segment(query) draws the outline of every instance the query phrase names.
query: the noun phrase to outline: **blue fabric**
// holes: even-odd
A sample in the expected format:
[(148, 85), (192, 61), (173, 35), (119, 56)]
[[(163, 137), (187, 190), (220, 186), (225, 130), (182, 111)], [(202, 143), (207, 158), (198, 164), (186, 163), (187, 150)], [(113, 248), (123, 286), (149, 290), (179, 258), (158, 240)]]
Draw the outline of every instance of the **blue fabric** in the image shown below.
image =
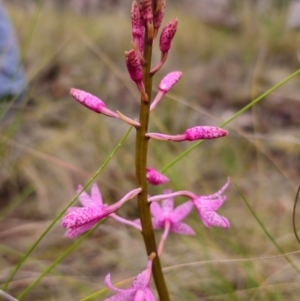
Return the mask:
[(8, 16), (5, 11), (1, 0), (0, 2), (0, 101), (2, 96), (9, 95), (18, 95), (26, 90), (26, 83), (23, 70), (20, 64), (20, 57), (19, 50), (13, 27)]

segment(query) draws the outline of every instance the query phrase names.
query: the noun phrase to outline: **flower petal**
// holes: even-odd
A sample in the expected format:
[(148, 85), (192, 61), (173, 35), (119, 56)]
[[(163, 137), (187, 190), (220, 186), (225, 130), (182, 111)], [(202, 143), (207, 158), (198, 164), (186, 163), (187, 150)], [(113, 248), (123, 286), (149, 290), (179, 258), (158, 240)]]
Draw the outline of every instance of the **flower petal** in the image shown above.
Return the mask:
[(133, 288), (139, 290), (144, 290), (146, 288), (147, 284), (147, 270), (145, 270), (138, 274), (132, 283), (131, 288)]
[[(164, 213), (169, 213), (173, 211), (174, 205), (174, 199), (172, 198), (168, 198), (162, 201), (162, 209)], [(173, 192), (169, 189), (165, 189), (167, 190), (164, 190), (164, 194), (168, 194)]]
[(217, 214), (216, 212), (212, 211), (204, 211), (202, 212), (198, 211), (200, 218), (205, 226), (209, 228), (210, 228), (213, 226), (224, 228), (229, 228), (230, 224), (228, 220), (224, 217)]
[[(87, 192), (83, 191), (79, 196), (78, 198), (81, 203), (84, 207), (88, 207), (95, 206), (95, 205), (91, 198), (88, 194)], [(77, 189), (77, 193), (79, 193), (83, 188), (83, 186), (82, 185), (78, 185)]]
[(191, 211), (192, 210), (194, 205), (192, 201), (188, 201), (184, 203), (175, 208), (173, 212), (170, 214), (170, 218), (171, 222), (175, 223), (180, 221), (186, 217)]
[(158, 219), (161, 220), (163, 217), (163, 211), (160, 205), (156, 202), (152, 202), (150, 206), (150, 210), (152, 215)]
[(68, 228), (76, 228), (82, 226), (86, 224), (95, 221), (99, 222), (98, 221), (112, 212), (108, 212), (104, 206), (100, 206), (96, 207), (86, 207), (80, 208), (69, 213), (63, 217), (63, 221), (62, 223), (63, 227)]
[(155, 230), (163, 228), (164, 226), (165, 221), (163, 219), (162, 221), (156, 218), (152, 218), (152, 225), (154, 230), (155, 228)]
[(214, 211), (221, 207), (224, 202), (227, 198), (226, 196), (221, 196), (217, 199), (213, 200), (214, 199), (204, 199), (204, 198), (200, 196), (199, 198), (193, 200), (193, 202), (195, 206), (198, 210), (205, 211)]
[(69, 237), (70, 238), (74, 238), (83, 233), (86, 232), (92, 228), (98, 221), (93, 221), (91, 222), (86, 224), (82, 226), (74, 228), (71, 228), (66, 231), (65, 236)]
[(171, 224), (171, 228), (170, 229), (172, 232), (184, 235), (195, 235), (195, 233), (193, 229), (188, 225), (184, 223), (179, 222), (177, 223)]
[(130, 289), (126, 290), (122, 291), (124, 292), (119, 293), (104, 300), (105, 301), (132, 301), (136, 292), (136, 290), (133, 290)]
[(150, 289), (151, 288), (146, 288), (145, 291), (145, 297), (146, 301), (157, 301), (153, 294), (152, 293)]
[(98, 206), (99, 205), (103, 205), (103, 203), (102, 196), (97, 184), (95, 182), (92, 186), (91, 193), (91, 199), (94, 204)]
[(104, 282), (107, 287), (111, 290), (115, 292), (122, 293), (128, 290), (123, 289), (120, 289), (114, 286), (111, 282), (111, 277), (109, 273), (105, 278), (105, 281)]

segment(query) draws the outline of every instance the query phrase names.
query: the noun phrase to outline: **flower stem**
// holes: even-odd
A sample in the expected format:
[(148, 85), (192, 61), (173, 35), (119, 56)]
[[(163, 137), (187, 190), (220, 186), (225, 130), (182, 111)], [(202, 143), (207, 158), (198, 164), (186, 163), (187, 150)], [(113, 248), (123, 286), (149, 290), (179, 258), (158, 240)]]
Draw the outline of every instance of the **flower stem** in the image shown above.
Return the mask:
[[(145, 90), (148, 96), (148, 102), (143, 101), (143, 97), (141, 100), (140, 107), (140, 115), (139, 119), (140, 125), (136, 132), (136, 171), (137, 185), (142, 188), (142, 192), (138, 196), (138, 207), (142, 228), (142, 232), (148, 256), (153, 252), (157, 253), (157, 248), (151, 219), (150, 208), (147, 198), (147, 192), (146, 169), (147, 162), (148, 140), (149, 140), (145, 135), (148, 129), (149, 116), (152, 87), (152, 77), (150, 73), (152, 53), (152, 43), (148, 44), (148, 34), (146, 29), (144, 53), (144, 56), (146, 63), (143, 67), (143, 77), (145, 86)], [(158, 293), (161, 301), (170, 301), (168, 291), (165, 282), (159, 258), (157, 255), (153, 262), (153, 276)], [(152, 0), (152, 5), (154, 8), (154, 0)]]

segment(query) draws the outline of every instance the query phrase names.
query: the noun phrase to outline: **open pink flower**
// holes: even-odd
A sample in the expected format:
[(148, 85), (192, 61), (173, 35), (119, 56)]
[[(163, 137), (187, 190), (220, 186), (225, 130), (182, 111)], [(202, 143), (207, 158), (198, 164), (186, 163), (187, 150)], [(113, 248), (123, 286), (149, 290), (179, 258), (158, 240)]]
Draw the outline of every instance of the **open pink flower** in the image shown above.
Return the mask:
[(165, 176), (154, 169), (150, 167), (147, 167), (146, 170), (146, 178), (149, 183), (153, 185), (159, 185), (167, 183), (169, 181), (168, 177)]
[[(126, 194), (122, 199), (115, 203), (111, 205), (107, 205), (103, 204), (102, 197), (99, 189), (97, 185), (93, 184), (90, 197), (85, 191), (80, 194), (79, 199), (81, 203), (84, 207), (72, 207), (68, 208), (67, 213), (63, 218), (62, 226), (68, 229), (66, 233), (66, 237), (73, 238), (89, 230), (102, 219), (108, 216), (116, 211), (127, 201), (131, 199), (138, 194), (141, 190), (141, 188), (135, 189)], [(78, 194), (82, 189), (82, 186), (80, 184), (77, 190)]]
[(220, 208), (225, 201), (226, 197), (223, 193), (226, 189), (230, 182), (229, 177), (228, 180), (225, 184), (220, 190), (213, 194), (205, 196), (203, 195), (197, 195), (192, 192), (185, 190), (153, 196), (148, 198), (148, 202), (150, 203), (159, 201), (164, 200), (167, 198), (171, 198), (179, 196), (184, 196), (190, 198), (190, 200), (194, 205), (198, 213), (199, 217), (205, 226), (209, 228), (213, 226), (225, 228), (229, 228), (230, 224), (228, 220), (224, 217), (217, 214), (215, 211)]
[(229, 228), (230, 224), (227, 218), (223, 216), (218, 215), (215, 211), (220, 208), (225, 201), (227, 199), (225, 195), (222, 195), (225, 190), (228, 186), (230, 181), (228, 180), (224, 186), (217, 192), (213, 194), (205, 196), (198, 196), (192, 199), (192, 201), (194, 204), (201, 220), (206, 227), (210, 228), (213, 226), (224, 228)]
[(228, 135), (227, 131), (221, 128), (210, 126), (196, 126), (186, 130), (183, 134), (175, 135), (170, 135), (159, 133), (147, 133), (146, 136), (147, 137), (158, 140), (164, 140), (178, 142), (185, 141), (189, 141), (213, 139), (223, 137)]
[[(180, 205), (174, 209), (174, 198), (168, 198), (162, 201), (161, 206), (155, 202), (151, 203), (150, 209), (153, 216), (152, 220), (153, 228), (158, 229), (165, 228), (168, 223), (171, 231), (179, 234), (188, 235), (194, 235), (195, 233), (193, 229), (188, 225), (182, 222), (181, 222), (191, 211), (193, 207), (193, 201), (188, 201)], [(165, 190), (164, 193), (166, 194), (171, 193), (171, 190)]]
[(110, 274), (106, 275), (105, 282), (106, 286), (111, 290), (117, 293), (117, 294), (104, 300), (105, 301), (145, 301), (143, 300), (150, 301), (156, 301), (156, 299), (152, 293), (149, 286), (150, 281), (152, 273), (151, 268), (152, 270), (152, 261), (153, 260), (149, 259), (147, 269), (137, 275), (129, 289), (120, 289), (114, 286), (111, 282), (110, 278)]
[(103, 101), (97, 97), (89, 93), (79, 89), (71, 88), (70, 90), (70, 94), (73, 98), (84, 106), (97, 113), (100, 113), (110, 117), (117, 118), (119, 118), (118, 114), (108, 109)]

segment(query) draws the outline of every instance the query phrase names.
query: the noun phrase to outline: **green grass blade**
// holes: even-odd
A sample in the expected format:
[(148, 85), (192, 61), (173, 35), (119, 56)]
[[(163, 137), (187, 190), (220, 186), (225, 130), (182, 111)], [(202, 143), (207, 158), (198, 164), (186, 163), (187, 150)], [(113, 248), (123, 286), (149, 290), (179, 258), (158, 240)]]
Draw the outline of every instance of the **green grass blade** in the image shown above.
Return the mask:
[(284, 251), (276, 241), (273, 237), (267, 230), (263, 223), (256, 214), (247, 200), (244, 196), (242, 192), (238, 187), (236, 183), (233, 182), (237, 190), (241, 196), (243, 200), (253, 216), (260, 226), (266, 235), (277, 249), (284, 257), (291, 266), (300, 274), (300, 270), (299, 269), (287, 255), (286, 256)]

